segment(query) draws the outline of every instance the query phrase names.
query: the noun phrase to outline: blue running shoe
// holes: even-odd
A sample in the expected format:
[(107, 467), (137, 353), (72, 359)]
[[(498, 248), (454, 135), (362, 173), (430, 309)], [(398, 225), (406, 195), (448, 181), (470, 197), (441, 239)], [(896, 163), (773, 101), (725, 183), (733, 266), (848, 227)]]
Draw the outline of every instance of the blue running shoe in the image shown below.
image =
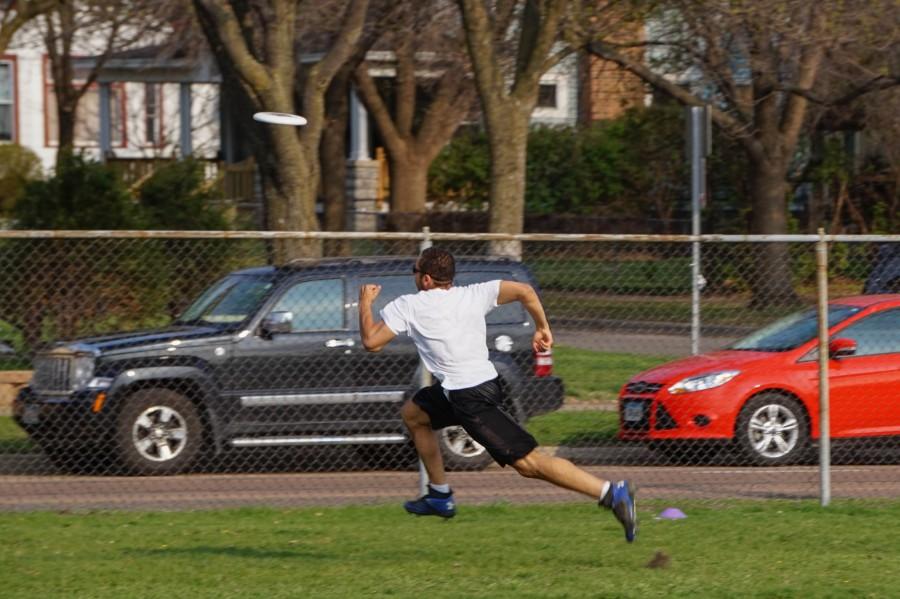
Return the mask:
[(601, 506), (610, 509), (616, 518), (623, 526), (625, 533), (626, 540), (630, 543), (634, 541), (637, 533), (637, 520), (634, 484), (627, 480), (623, 480), (611, 484), (610, 488), (605, 497), (599, 501)]
[(448, 519), (454, 517), (456, 512), (452, 491), (448, 493), (442, 493), (433, 489), (429, 485), (429, 489), (427, 494), (415, 500), (408, 501), (404, 503), (404, 508), (408, 513), (423, 516), (433, 515)]

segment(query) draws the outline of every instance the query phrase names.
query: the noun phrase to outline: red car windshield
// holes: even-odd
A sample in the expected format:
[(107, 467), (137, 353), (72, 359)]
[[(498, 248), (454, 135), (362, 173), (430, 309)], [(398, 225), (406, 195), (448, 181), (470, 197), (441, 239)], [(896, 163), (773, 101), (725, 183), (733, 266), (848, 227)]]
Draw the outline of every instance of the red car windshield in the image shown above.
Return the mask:
[[(816, 337), (818, 327), (817, 310), (811, 309), (796, 313), (781, 319), (757, 331), (733, 344), (729, 349), (752, 351), (779, 352), (792, 350)], [(860, 311), (860, 307), (841, 305), (829, 305), (828, 312), (828, 325), (829, 329)]]

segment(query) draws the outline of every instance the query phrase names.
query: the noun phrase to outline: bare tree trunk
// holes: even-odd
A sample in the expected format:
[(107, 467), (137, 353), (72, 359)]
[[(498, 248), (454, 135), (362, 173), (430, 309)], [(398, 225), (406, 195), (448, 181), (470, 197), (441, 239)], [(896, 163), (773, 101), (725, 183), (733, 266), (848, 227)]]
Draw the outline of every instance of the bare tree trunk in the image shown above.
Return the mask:
[[(517, 234), (523, 232), (524, 222), (525, 173), (527, 154), (527, 144), (530, 112), (509, 112), (489, 126), (502, 128), (504, 136), (489, 135), (491, 161), (490, 202), (490, 231), (494, 233), (504, 233)], [(518, 258), (521, 254), (521, 242), (492, 242), (490, 253)]]
[[(466, 33), (466, 40), (474, 70), (476, 86), (481, 99), (491, 152), (490, 217), (490, 232), (517, 234), (523, 231), (526, 175), (527, 135), (530, 116), (537, 101), (540, 77), (566, 55), (567, 51), (553, 53), (561, 28), (561, 21), (570, 3), (563, 0), (526, 0), (518, 13), (515, 3), (485, 3), (478, 0), (458, 0)], [(517, 18), (512, 30), (518, 29), (519, 42), (508, 64), (514, 67), (505, 69), (498, 57), (503, 53), (499, 41), (508, 35), (509, 20)], [(521, 257), (521, 242), (495, 242), (491, 246), (492, 254)]]
[[(347, 229), (346, 221), (347, 201), (346, 195), (347, 177), (347, 153), (346, 142), (347, 124), (349, 117), (349, 93), (350, 79), (353, 70), (352, 66), (345, 66), (339, 71), (328, 90), (326, 98), (327, 112), (320, 153), (323, 167), (321, 184), (324, 207), (324, 229), (330, 231), (342, 231)], [(351, 249), (347, 240), (337, 240), (325, 243), (325, 253), (331, 255), (349, 255)]]
[(427, 178), (430, 161), (414, 150), (400, 155), (393, 155), (391, 175), (392, 211), (391, 220), (394, 228), (399, 231), (413, 231), (421, 228), (426, 210)]
[[(793, 288), (790, 253), (788, 243), (764, 242), (756, 254), (755, 268), (751, 269), (750, 279), (753, 290), (752, 306), (760, 307), (797, 304), (799, 300)], [(751, 184), (752, 220), (751, 225), (752, 233), (763, 235), (787, 234), (787, 222), (785, 169), (769, 164), (753, 163), (750, 174)]]
[(63, 98), (57, 97), (60, 104), (57, 110), (58, 134), (58, 143), (57, 166), (61, 158), (66, 152), (70, 152), (74, 149), (75, 143), (76, 112), (61, 106), (63, 103)]
[[(273, 178), (268, 188), (267, 197), (270, 203), (267, 215), (270, 230), (289, 231), (319, 231), (314, 201), (299, 202), (297, 198), (315, 198), (318, 185), (318, 174), (317, 157), (303, 152), (296, 139), (296, 131), (290, 127), (274, 127), (271, 136), (275, 158), (272, 165)], [(275, 263), (282, 264), (294, 258), (315, 257), (321, 255), (321, 242), (306, 240), (279, 240), (275, 245)]]

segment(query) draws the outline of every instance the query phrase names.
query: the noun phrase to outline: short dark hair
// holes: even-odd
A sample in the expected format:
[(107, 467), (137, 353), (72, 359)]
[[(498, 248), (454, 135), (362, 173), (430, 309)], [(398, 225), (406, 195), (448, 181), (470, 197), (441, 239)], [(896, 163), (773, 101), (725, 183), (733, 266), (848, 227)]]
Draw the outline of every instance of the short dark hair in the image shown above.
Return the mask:
[(451, 253), (440, 248), (435, 247), (431, 247), (426, 249), (421, 253), (419, 261), (419, 268), (422, 273), (430, 275), (435, 282), (440, 283), (451, 283), (455, 275), (455, 259)]

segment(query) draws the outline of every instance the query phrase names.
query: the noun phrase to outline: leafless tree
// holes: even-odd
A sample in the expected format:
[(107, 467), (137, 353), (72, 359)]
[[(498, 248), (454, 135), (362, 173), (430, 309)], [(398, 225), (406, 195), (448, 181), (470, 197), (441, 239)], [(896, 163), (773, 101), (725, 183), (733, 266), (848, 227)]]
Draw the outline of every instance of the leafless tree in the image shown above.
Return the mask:
[[(87, 0), (73, 1), (57, 0), (41, 17), (42, 38), (47, 52), (53, 92), (56, 104), (56, 117), (58, 129), (58, 160), (74, 148), (79, 104), (87, 92), (91, 89), (105, 64), (114, 53), (128, 49), (145, 42), (148, 32), (155, 32), (163, 24), (156, 18), (160, 3), (149, 0)], [(80, 71), (76, 67), (76, 57), (85, 54), (92, 56), (91, 64)]]
[[(758, 0), (752, 3), (734, 0), (667, 0), (653, 20), (654, 33), (648, 41), (635, 44), (595, 41), (587, 47), (596, 55), (615, 62), (687, 105), (711, 104), (713, 121), (741, 145), (751, 166), (748, 174), (752, 214), (751, 231), (758, 234), (782, 234), (788, 232), (788, 175), (794, 165), (797, 147), (811, 120), (810, 106), (847, 104), (864, 95), (898, 84), (897, 70), (883, 60), (891, 54), (864, 50), (896, 46), (896, 4), (892, 0), (852, 1)], [(795, 299), (786, 245), (767, 243), (753, 276), (754, 304), (763, 305)], [(652, 46), (658, 59), (655, 64), (630, 58), (623, 50), (634, 45)], [(893, 23), (892, 27), (878, 23), (883, 16)], [(686, 75), (680, 84), (673, 75)]]
[[(432, 162), (454, 133), (471, 108), (475, 97), (468, 64), (459, 14), (454, 5), (440, 0), (429, 1), (404, 0), (395, 4), (393, 18), (385, 25), (378, 49), (390, 51), (391, 56), (380, 64), (374, 61), (365, 61), (355, 70), (355, 78), (360, 94), (379, 130), (386, 146), (391, 168), (392, 219), (394, 226), (402, 230), (417, 228), (425, 211), (428, 169)], [(392, 85), (378, 85), (370, 70), (379, 67), (394, 71), (395, 75)]]
[[(491, 153), (490, 211), (490, 232), (520, 234), (524, 224), (524, 204), (527, 137), (530, 118), (537, 101), (540, 77), (570, 53), (570, 48), (556, 49), (565, 12), (569, 3), (565, 0), (537, 0), (485, 2), (481, 0), (457, 0), (463, 16), (468, 49), (473, 66)], [(494, 247), (494, 252), (519, 254), (518, 245), (508, 244)]]
[[(622, 14), (617, 2), (582, 2), (578, 0), (499, 0), (492, 2), (481, 0), (457, 0), (462, 13), (468, 48), (489, 141), (491, 158), (490, 203), (490, 232), (521, 234), (524, 222), (525, 173), (528, 129), (531, 115), (537, 103), (541, 76), (576, 50), (586, 37), (597, 38), (609, 31)], [(495, 244), (492, 252), (518, 255), (518, 244)]]
[[(269, 111), (304, 114), (308, 125), (298, 128), (265, 125), (254, 130), (257, 161), (261, 170), (266, 201), (266, 217), (270, 230), (311, 231), (319, 229), (315, 209), (320, 180), (319, 148), (326, 121), (325, 98), (331, 82), (352, 54), (363, 31), (369, 0), (319, 2), (296, 0), (193, 0), (193, 5), (227, 84), (231, 82), (242, 97), (237, 100), (251, 111)], [(281, 262), (296, 257), (318, 255), (321, 251), (321, 243), (279, 243), (276, 248), (275, 260)]]

